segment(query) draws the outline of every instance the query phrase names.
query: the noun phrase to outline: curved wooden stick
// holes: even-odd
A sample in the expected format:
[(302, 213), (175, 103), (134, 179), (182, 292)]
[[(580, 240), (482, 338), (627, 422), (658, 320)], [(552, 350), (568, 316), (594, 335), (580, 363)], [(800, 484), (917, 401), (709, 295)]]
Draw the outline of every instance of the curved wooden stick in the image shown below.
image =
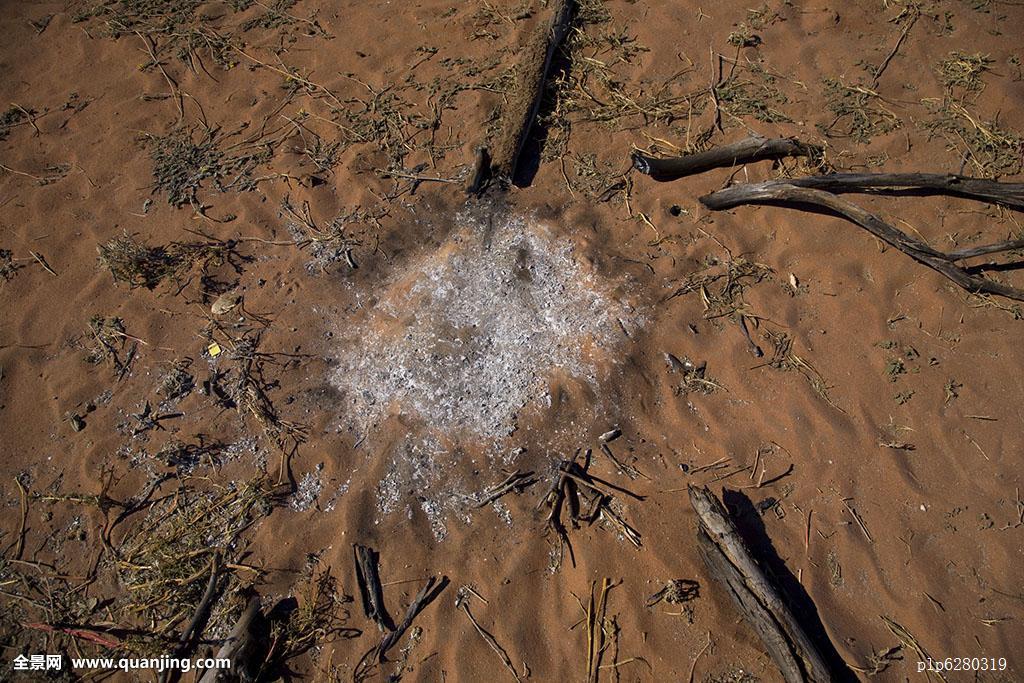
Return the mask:
[(791, 138), (780, 138), (770, 139), (757, 136), (753, 136), (728, 145), (711, 149), (704, 152), (677, 157), (660, 159), (635, 151), (632, 156), (634, 168), (658, 181), (668, 181), (703, 172), (717, 167), (728, 167), (755, 161), (788, 157), (820, 157), (822, 149)]
[(953, 263), (972, 256), (1018, 248), (1021, 241), (1012, 241), (954, 252), (950, 254), (939, 251), (897, 229), (863, 208), (822, 190), (800, 187), (788, 181), (770, 181), (763, 183), (738, 185), (700, 197), (701, 203), (713, 210), (722, 210), (745, 204), (759, 203), (802, 204), (823, 207), (846, 218), (917, 261), (935, 270), (969, 292), (994, 294), (1024, 302), (1024, 290), (996, 282), (988, 278), (973, 274)]

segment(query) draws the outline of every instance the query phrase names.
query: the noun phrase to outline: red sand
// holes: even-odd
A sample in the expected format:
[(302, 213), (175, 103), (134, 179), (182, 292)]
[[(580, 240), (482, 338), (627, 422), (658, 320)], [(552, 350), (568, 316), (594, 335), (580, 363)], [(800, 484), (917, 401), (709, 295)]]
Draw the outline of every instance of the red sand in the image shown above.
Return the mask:
[[(254, 177), (282, 174), (249, 192), (218, 192), (208, 181), (198, 193), (212, 222), (151, 192), (153, 163), (141, 135), (162, 135), (179, 121), (175, 98), (143, 99), (169, 90), (138, 37), (105, 38), (102, 21), (75, 22), (66, 3), (7, 3), (2, 18), (2, 100), (38, 112), (0, 140), (0, 244), (25, 266), (1, 286), (0, 425), (5, 557), (12, 558), (21, 529), (19, 477), (31, 495), (99, 492), (106, 467), (116, 472), (115, 500), (137, 495), (151, 474), (169, 469), (150, 457), (170, 439), (260, 443), (215, 469), (201, 465), (195, 474), (211, 485), (254, 478), (262, 463), (276, 477), (279, 454), (256, 425), (194, 390), (174, 408), (184, 414), (140, 441), (117, 429), (146, 402), (160, 403), (156, 388), (171, 361), (190, 357), (199, 382), (207, 376), (203, 331), (212, 298), (195, 278), (179, 295), (173, 285), (131, 290), (97, 265), (96, 246), (126, 231), (155, 244), (201, 240), (188, 229), (239, 242), (250, 262), (216, 273), (244, 296), (245, 310), (270, 319), (261, 350), (305, 354), (299, 362), (273, 368), (271, 398), (284, 419), (308, 424), (310, 436), (290, 462), (301, 495), (244, 533), (244, 564), (266, 568), (256, 587), (269, 600), (299, 591), (299, 574), (312, 552), (339, 578), (339, 590), (356, 596), (351, 544), (364, 543), (380, 551), (388, 607), (397, 618), (422, 584), (402, 581), (444, 573), (454, 584), (414, 622), (422, 631), (408, 657), (407, 680), (477, 680), (511, 676), (454, 602), (459, 586), (474, 586), (473, 614), (534, 681), (581, 679), (587, 662), (582, 609), (593, 582), (613, 578), (607, 613), (615, 628), (602, 659), (604, 680), (779, 680), (774, 664), (697, 556), (687, 483), (738, 490), (761, 511), (741, 510), (746, 528), (759, 528), (814, 603), (835, 648), (849, 665), (871, 669), (870, 656), (901, 644), (882, 618), (899, 622), (931, 657), (1006, 657), (1008, 669), (979, 680), (1020, 680), (1024, 672), (1021, 580), (1024, 357), (1019, 309), (1000, 299), (986, 304), (838, 218), (762, 206), (709, 215), (695, 198), (728, 183), (778, 175), (768, 162), (663, 184), (633, 174), (630, 201), (595, 202), (578, 170), (586, 154), (616, 174), (627, 167), (629, 150), (663, 140), (679, 146), (714, 122), (711, 107), (668, 124), (630, 118), (573, 124), (565, 156), (541, 164), (529, 187), (509, 194), (513, 213), (536, 216), (601, 279), (623, 285), (647, 320), (618, 347), (614, 371), (594, 384), (557, 371), (546, 374), (550, 404), (540, 394), (519, 415), (519, 430), (500, 447), (528, 449), (512, 466), (537, 470), (546, 480), (492, 508), (444, 516), (446, 537), (438, 542), (415, 489), (430, 482), (402, 479), (394, 512), (381, 513), (382, 482), (423, 429), (416, 414), (392, 415), (363, 443), (342, 428), (346, 406), (331, 380), (347, 318), (362, 323), (381, 289), (443, 245), (465, 200), (459, 183), (424, 182), (415, 193), (387, 199), (406, 182), (378, 176), (389, 160), (371, 139), (347, 145), (332, 173), (317, 172), (301, 152), (315, 133), (332, 143), (350, 122), (330, 110), (359, 110), (373, 88), (406, 84), (396, 110), (431, 118), (431, 83), (482, 82), (506, 68), (541, 12), (525, 18), (514, 3), (491, 3), (500, 16), (488, 22), (475, 4), (300, 1), (288, 13), (317, 20), (329, 37), (306, 35), (307, 23), (249, 31), (235, 68), (189, 69), (168, 52), (161, 62), (184, 94), (185, 121), (253, 133), (266, 121), (288, 137)], [(979, 123), (994, 120), (1006, 131), (1024, 131), (1024, 85), (1019, 58), (1024, 9), (1011, 2), (927, 3), (874, 89), (902, 125), (865, 143), (821, 134), (831, 121), (823, 78), (871, 85), (864, 64), (880, 64), (900, 39), (902, 2), (772, 4), (778, 19), (754, 30), (762, 44), (738, 50), (727, 39), (751, 21), (746, 3), (726, 1), (701, 7), (694, 3), (607, 2), (612, 22), (583, 28), (590, 35), (622, 30), (646, 49), (614, 67), (631, 91), (653, 92), (673, 76), (672, 93), (696, 93), (715, 77), (711, 50), (764, 68), (754, 87), (771, 79), (787, 100), (770, 103), (792, 121), (773, 123), (726, 114), (709, 144), (730, 143), (751, 131), (825, 143), (831, 164), (845, 170), (960, 172), (962, 152), (922, 128), (945, 95), (935, 67), (953, 51), (990, 56), (983, 89), (960, 100)], [(610, 448), (646, 476), (632, 482), (598, 453), (592, 471), (647, 498), (620, 501), (622, 514), (642, 536), (641, 549), (599, 525), (569, 531), (577, 563), (549, 571), (553, 542), (535, 508), (560, 449), (598, 448), (597, 437), (617, 425), (624, 433)], [(821, 374), (831, 406), (799, 370), (781, 371), (752, 356), (738, 326), (727, 318), (707, 320), (700, 293), (667, 298), (709, 258), (724, 262), (730, 254), (772, 268), (772, 277), (745, 290), (745, 312), (765, 321), (750, 333), (771, 356), (767, 330), (790, 336), (795, 354)], [(941, 249), (1021, 235), (1019, 214), (953, 198), (854, 198)], [(31, 499), (22, 557), (83, 576), (99, 551), (103, 515), (93, 507)], [(491, 88), (464, 91), (450, 99), (436, 129), (416, 132), (412, 147), (431, 135), (443, 154), (410, 153), (404, 167), (434, 178), (464, 178), (500, 96)], [(279, 208), (285, 195), (322, 222), (362, 206), (355, 272), (342, 261), (311, 275), (309, 250), (273, 244), (291, 240)], [(350, 679), (354, 665), (379, 636), (354, 602), (345, 623), (363, 636), (323, 644), (288, 663), (315, 680)], [(139, 346), (130, 372), (119, 382), (110, 367), (84, 361), (92, 315), (118, 316)], [(452, 436), (438, 478), (456, 477), (477, 492), (505, 478), (487, 443)], [(22, 626), (48, 617), (17, 597), (25, 584), (4, 582), (4, 675), (16, 652), (46, 652), (45, 634)], [(719, 388), (709, 394), (680, 392), (663, 354), (702, 361)], [(667, 580), (698, 580), (701, 595), (684, 606), (644, 604)], [(878, 680), (918, 680), (918, 654), (906, 646)], [(286, 100), (282, 74), (250, 60), (297, 70), (319, 87)], [(500, 66), (483, 77), (458, 75), (449, 60), (494, 58)], [(125, 591), (109, 575), (84, 589), (89, 597), (118, 599)], [(201, 12), (234, 22), (227, 3), (208, 3)], [(83, 414), (87, 427), (76, 433), (65, 416)], [(610, 61), (615, 53), (588, 47), (585, 56)], [(28, 23), (54, 15), (41, 33)], [(100, 607), (91, 623), (112, 621)], [(104, 648), (78, 639), (85, 653)], [(996, 274), (1021, 285), (1018, 272)]]

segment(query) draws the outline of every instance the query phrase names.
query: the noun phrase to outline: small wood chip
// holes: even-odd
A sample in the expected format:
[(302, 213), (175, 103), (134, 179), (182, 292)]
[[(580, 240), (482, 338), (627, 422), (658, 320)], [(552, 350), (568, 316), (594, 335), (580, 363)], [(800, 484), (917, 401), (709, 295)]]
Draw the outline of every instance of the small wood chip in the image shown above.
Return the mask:
[(211, 312), (215, 315), (224, 315), (232, 310), (241, 303), (242, 296), (234, 293), (225, 293), (216, 299), (211, 306)]

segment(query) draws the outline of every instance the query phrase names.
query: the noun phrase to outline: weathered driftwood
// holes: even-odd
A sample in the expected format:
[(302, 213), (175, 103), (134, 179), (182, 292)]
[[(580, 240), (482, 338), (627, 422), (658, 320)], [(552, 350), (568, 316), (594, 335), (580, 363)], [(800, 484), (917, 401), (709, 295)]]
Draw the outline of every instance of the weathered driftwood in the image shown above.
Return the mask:
[(819, 158), (823, 151), (818, 147), (789, 138), (778, 138), (770, 139), (757, 136), (753, 136), (728, 145), (714, 148), (703, 152), (672, 158), (657, 158), (637, 152), (632, 153), (633, 167), (642, 173), (660, 181), (668, 181), (703, 172), (711, 169), (770, 159), (778, 159), (786, 157), (804, 157)]
[(382, 632), (389, 632), (394, 630), (394, 624), (385, 607), (379, 575), (379, 554), (371, 548), (357, 544), (353, 545), (357, 582), (365, 615), (374, 621)]
[(824, 683), (834, 679), (824, 657), (796, 619), (785, 598), (753, 558), (719, 500), (705, 487), (692, 486), (688, 487), (690, 501), (698, 517), (698, 548), (712, 576), (729, 591), (741, 613), (758, 634), (787, 683)]
[[(263, 658), (259, 652), (259, 643), (254, 634), (254, 627), (260, 617), (260, 601), (257, 595), (252, 595), (246, 607), (222, 646), (214, 656), (219, 659), (224, 658), (231, 660), (231, 670), (241, 681), (254, 681), (258, 675)], [(199, 679), (199, 683), (215, 683), (224, 672), (212, 667)]]
[(541, 102), (547, 76), (555, 51), (567, 34), (573, 12), (574, 0), (553, 0), (550, 4), (551, 18), (536, 29), (523, 49), (515, 74), (515, 88), (508, 94), (501, 121), (501, 126), (489, 149), (492, 177), (507, 182), (511, 182)]
[(953, 174), (916, 173), (876, 174), (835, 173), (790, 179), (779, 181), (801, 187), (823, 190), (836, 194), (851, 193), (870, 193), (900, 190), (921, 194), (939, 194), (982, 201), (1017, 209), (1024, 210), (1024, 183), (1004, 183), (987, 179), (967, 177)]
[(723, 210), (746, 204), (773, 203), (786, 205), (801, 204), (821, 207), (841, 215), (917, 261), (937, 271), (967, 291), (974, 293), (994, 294), (1024, 302), (1024, 290), (1003, 284), (971, 272), (955, 263), (974, 256), (1012, 250), (1024, 246), (1021, 240), (1014, 240), (947, 253), (935, 249), (899, 230), (863, 208), (826, 191), (798, 186), (787, 179), (753, 184), (741, 184), (700, 197), (701, 203), (713, 210)]

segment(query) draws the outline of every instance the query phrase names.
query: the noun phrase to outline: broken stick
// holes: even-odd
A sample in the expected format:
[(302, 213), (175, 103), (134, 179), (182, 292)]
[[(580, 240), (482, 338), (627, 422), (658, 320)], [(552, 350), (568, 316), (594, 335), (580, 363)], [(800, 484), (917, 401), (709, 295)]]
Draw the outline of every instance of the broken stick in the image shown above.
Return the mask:
[(835, 679), (824, 658), (792, 613), (785, 598), (756, 562), (737, 531), (723, 505), (706, 487), (696, 487), (692, 485), (688, 487), (690, 501), (698, 517), (698, 548), (712, 576), (728, 590), (741, 613), (758, 634), (787, 683), (825, 683)]
[(516, 470), (513, 474), (509, 475), (505, 480), (479, 494), (479, 499), (474, 505), (475, 508), (481, 508), (500, 498), (508, 493), (513, 492), (519, 493), (519, 492), (537, 482), (532, 471), (522, 472)]
[(771, 139), (758, 136), (753, 136), (734, 143), (711, 149), (703, 152), (672, 158), (657, 158), (635, 151), (632, 156), (634, 168), (658, 181), (670, 181), (716, 168), (733, 166), (756, 161), (789, 157), (808, 157), (812, 159), (821, 159), (822, 149), (791, 138), (779, 138)]
[(393, 630), (385, 635), (376, 649), (376, 657), (378, 662), (383, 662), (388, 651), (402, 636), (412, 624), (417, 615), (439, 595), (447, 587), (449, 580), (445, 575), (440, 578), (431, 577), (414, 599), (408, 608), (402, 622)]
[(382, 632), (389, 632), (394, 630), (394, 624), (385, 607), (382, 592), (382, 587), (379, 577), (379, 554), (371, 548), (357, 544), (353, 546), (356, 570), (356, 576), (365, 615), (373, 620)]

